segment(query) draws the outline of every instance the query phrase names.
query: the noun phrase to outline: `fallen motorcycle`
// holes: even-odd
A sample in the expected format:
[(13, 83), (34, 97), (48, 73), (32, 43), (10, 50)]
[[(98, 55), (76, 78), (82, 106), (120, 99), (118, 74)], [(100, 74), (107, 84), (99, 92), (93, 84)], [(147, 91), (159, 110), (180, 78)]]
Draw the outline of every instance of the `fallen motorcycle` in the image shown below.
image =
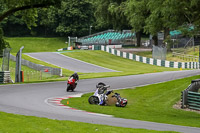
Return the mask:
[(111, 97), (116, 97), (117, 99), (117, 101), (115, 105), (118, 107), (125, 107), (127, 104), (127, 99), (123, 98), (121, 98), (120, 94), (116, 93)]
[[(97, 84), (96, 88), (97, 88), (94, 94), (93, 95), (89, 97), (88, 102), (91, 104), (104, 105), (108, 105), (109, 101), (108, 103), (110, 97), (109, 98), (109, 94), (110, 95), (114, 92), (109, 90), (108, 92), (108, 88), (110, 87), (109, 85), (105, 85), (105, 84), (101, 82)], [(116, 93), (113, 93), (115, 94), (111, 96), (113, 98), (115, 97), (116, 98), (115, 105), (118, 107), (125, 107), (127, 104), (127, 99), (123, 98), (121, 98), (120, 94)]]

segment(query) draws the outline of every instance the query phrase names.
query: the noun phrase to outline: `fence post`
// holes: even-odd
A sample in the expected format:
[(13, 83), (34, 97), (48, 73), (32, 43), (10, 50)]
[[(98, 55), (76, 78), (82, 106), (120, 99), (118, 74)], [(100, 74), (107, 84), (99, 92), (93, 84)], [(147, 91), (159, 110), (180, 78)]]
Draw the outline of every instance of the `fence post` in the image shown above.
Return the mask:
[(27, 81), (29, 81), (29, 73), (27, 71)]
[(42, 80), (42, 71), (40, 71), (40, 80)]

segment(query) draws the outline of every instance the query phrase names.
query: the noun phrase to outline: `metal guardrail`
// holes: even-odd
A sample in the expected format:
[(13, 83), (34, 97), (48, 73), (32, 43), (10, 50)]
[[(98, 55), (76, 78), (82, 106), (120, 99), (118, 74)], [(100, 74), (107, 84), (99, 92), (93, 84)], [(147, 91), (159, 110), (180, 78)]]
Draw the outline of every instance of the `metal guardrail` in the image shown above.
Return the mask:
[(2, 72), (1, 70), (0, 75), (0, 84), (5, 83), (12, 83), (12, 81), (10, 77), (10, 71), (4, 71)]
[(187, 101), (190, 109), (200, 110), (200, 93), (189, 91), (188, 92)]
[(191, 84), (189, 85), (187, 89), (183, 90), (181, 93), (181, 108), (188, 108), (196, 110), (200, 110), (200, 93), (198, 91), (200, 87), (200, 79), (196, 79), (198, 80), (192, 80)]

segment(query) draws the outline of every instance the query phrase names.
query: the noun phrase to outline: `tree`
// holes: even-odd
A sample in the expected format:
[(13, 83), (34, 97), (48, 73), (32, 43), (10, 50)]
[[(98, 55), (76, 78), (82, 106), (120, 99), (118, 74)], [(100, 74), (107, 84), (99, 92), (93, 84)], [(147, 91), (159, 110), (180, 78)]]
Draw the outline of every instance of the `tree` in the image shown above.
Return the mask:
[(3, 50), (4, 48), (9, 47), (9, 43), (4, 40), (3, 35), (3, 31), (0, 27), (0, 58), (3, 54)]
[[(48, 7), (52, 5), (55, 6), (60, 5), (60, 0), (39, 0), (41, 1), (35, 0), (1, 0), (0, 3), (1, 6), (0, 7), (1, 12), (0, 15), (0, 24), (9, 16), (15, 13), (23, 14), (22, 15), (22, 17), (25, 22), (28, 26), (30, 29), (30, 26), (35, 25), (37, 24), (35, 23), (37, 16), (37, 12), (36, 8), (41, 8)], [(6, 46), (7, 46), (6, 43), (1, 43), (0, 45), (4, 45), (0, 47), (0, 50)], [(1, 39), (3, 40), (3, 39), (1, 34)]]
[[(16, 0), (18, 1), (14, 0), (2, 0), (1, 2), (3, 11), (4, 12), (0, 13), (0, 22), (2, 22), (5, 18), (14, 13), (20, 11), (25, 11), (23, 12), (24, 18), (24, 19), (28, 24), (32, 24), (33, 23), (28, 21), (32, 15), (33, 18), (37, 17), (35, 15), (36, 11), (35, 8), (42, 8), (47, 7), (52, 5), (56, 6), (54, 5), (60, 5), (60, 0), (39, 0), (41, 1), (35, 0)], [(26, 18), (27, 16), (29, 18), (27, 19)]]
[(130, 25), (131, 25), (132, 29), (132, 30), (136, 32), (137, 44), (137, 46), (140, 46), (141, 42), (141, 35), (145, 25), (145, 21), (148, 16), (150, 15), (149, 10), (147, 6), (147, 4), (148, 0), (139, 0), (141, 1), (135, 0), (128, 0), (126, 3), (126, 7), (127, 7), (125, 11), (125, 15), (126, 15)]
[(126, 7), (125, 2), (127, 1), (125, 0), (97, 0), (95, 4), (96, 6), (95, 16), (100, 27), (111, 27), (116, 30), (121, 30), (126, 28), (130, 28), (130, 26), (124, 12)]
[(162, 6), (163, 4), (163, 0), (149, 0), (147, 4), (147, 9), (148, 7), (150, 14), (149, 12), (149, 16), (145, 19), (145, 23), (144, 30), (146, 33), (149, 33), (154, 36), (152, 38), (154, 41), (154, 45), (158, 45), (158, 38), (157, 36), (158, 32), (162, 31), (164, 29), (163, 20), (162, 10), (166, 8)]
[[(144, 21), (146, 22), (145, 27), (145, 31), (148, 32), (153, 35), (154, 40), (156, 45), (157, 45), (157, 33), (161, 31), (164, 31), (164, 39), (170, 38), (169, 37), (169, 32), (170, 30), (174, 30), (176, 29), (181, 30), (183, 34), (189, 36), (193, 36), (198, 33), (197, 32), (200, 26), (200, 11), (199, 7), (200, 1), (196, 0), (190, 0), (192, 1), (184, 0), (180, 1), (172, 0), (149, 0), (148, 3), (148, 7), (150, 11), (150, 16)], [(188, 30), (193, 26), (195, 30)]]
[(49, 34), (53, 32), (54, 35), (65, 36), (81, 36), (88, 35), (89, 31), (89, 26), (94, 24), (93, 23), (95, 22), (94, 17), (94, 8), (93, 3), (87, 0), (72, 0), (74, 1), (68, 0), (62, 0), (60, 8), (52, 7), (51, 7), (47, 9), (38, 9), (40, 10), (38, 16), (38, 25), (41, 29), (41, 26), (45, 31), (45, 35)]
[[(200, 4), (200, 1), (196, 0), (192, 0), (190, 1), (186, 0), (178, 1), (169, 0), (165, 0), (163, 3), (163, 6), (166, 7), (162, 12), (164, 17), (163, 16), (164, 25), (170, 29), (172, 30), (176, 29), (181, 30), (184, 35), (189, 36), (193, 36), (199, 32), (200, 24), (200, 10), (198, 5)], [(192, 27), (195, 28), (192, 30), (188, 30)]]
[(88, 35), (89, 31), (89, 27), (94, 23), (94, 16), (93, 14), (94, 10), (93, 5), (90, 1), (84, 0), (72, 0), (74, 1), (68, 0), (63, 0), (62, 2), (61, 9), (58, 9), (56, 14), (53, 17), (57, 19), (58, 20), (57, 23), (56, 32), (60, 34), (61, 36), (65, 35), (78, 36)]

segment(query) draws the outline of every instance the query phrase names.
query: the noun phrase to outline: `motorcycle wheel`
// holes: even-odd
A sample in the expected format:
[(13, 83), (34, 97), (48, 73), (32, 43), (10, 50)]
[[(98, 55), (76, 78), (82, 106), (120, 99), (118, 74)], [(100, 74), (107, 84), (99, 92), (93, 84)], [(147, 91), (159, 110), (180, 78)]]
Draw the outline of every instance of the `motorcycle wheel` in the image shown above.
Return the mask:
[(126, 103), (127, 104), (122, 104), (121, 107), (124, 107), (128, 104)]
[(89, 103), (92, 104), (99, 104), (99, 98), (96, 96), (90, 96), (88, 100)]
[(71, 88), (70, 89), (70, 84), (67, 84), (67, 88), (66, 91), (68, 92)]
[(72, 90), (73, 92), (76, 87), (76, 84), (74, 88), (72, 87), (71, 91)]

